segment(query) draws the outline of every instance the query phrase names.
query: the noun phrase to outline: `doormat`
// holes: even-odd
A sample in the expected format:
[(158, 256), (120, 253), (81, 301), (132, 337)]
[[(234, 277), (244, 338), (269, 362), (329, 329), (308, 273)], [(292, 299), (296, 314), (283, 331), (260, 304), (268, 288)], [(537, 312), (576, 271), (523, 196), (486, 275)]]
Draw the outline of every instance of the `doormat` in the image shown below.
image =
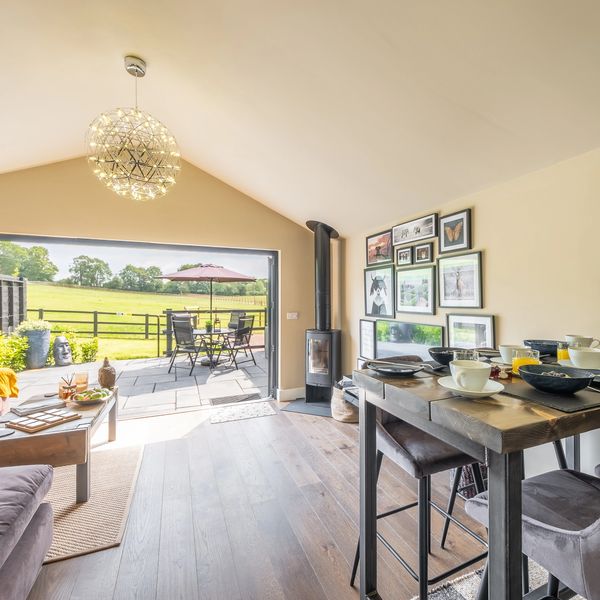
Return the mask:
[(307, 402), (303, 399), (286, 402), (285, 406), (280, 409), (283, 411), (292, 412), (327, 417), (332, 417), (331, 408), (331, 402)]
[(217, 424), (227, 422), (275, 415), (277, 414), (268, 400), (263, 402), (255, 402), (241, 403), (240, 405), (226, 406), (218, 408), (213, 408), (211, 411), (210, 423)]
[(142, 446), (137, 446), (110, 450), (99, 450), (91, 452), (91, 495), (87, 502), (77, 504), (75, 500), (76, 480), (76, 466), (55, 467), (52, 486), (46, 498), (52, 506), (54, 513), (54, 532), (52, 544), (45, 559), (45, 563), (57, 561), (106, 549), (121, 544), (134, 491), (142, 455)]
[[(431, 590), (428, 596), (428, 600), (476, 600), (478, 593), (483, 569), (480, 569), (443, 584)], [(547, 571), (532, 561), (529, 561), (529, 569), (530, 591), (547, 584), (548, 575)], [(575, 595), (572, 600), (584, 600), (581, 596)], [(418, 600), (418, 596), (416, 596), (411, 600)]]
[(230, 404), (249, 401), (253, 400), (257, 400), (262, 399), (260, 395), (256, 393), (252, 393), (248, 394), (241, 394), (237, 395), (214, 398), (210, 399), (211, 406), (216, 406), (226, 404)]

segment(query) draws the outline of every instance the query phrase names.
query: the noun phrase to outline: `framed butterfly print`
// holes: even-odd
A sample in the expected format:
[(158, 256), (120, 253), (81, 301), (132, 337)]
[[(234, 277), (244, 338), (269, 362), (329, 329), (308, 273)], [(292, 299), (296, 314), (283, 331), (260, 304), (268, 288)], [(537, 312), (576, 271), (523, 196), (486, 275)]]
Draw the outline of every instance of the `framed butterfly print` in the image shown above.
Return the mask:
[(464, 209), (464, 210), (440, 217), (439, 222), (439, 228), (440, 232), (439, 241), (439, 254), (471, 249), (472, 245), (471, 232), (471, 209)]

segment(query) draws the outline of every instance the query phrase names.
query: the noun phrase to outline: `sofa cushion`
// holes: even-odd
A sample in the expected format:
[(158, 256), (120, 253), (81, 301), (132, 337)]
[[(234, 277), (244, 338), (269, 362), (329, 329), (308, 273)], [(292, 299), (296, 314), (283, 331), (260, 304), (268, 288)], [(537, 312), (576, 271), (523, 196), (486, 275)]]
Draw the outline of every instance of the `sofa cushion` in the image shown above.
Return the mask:
[(21, 466), (0, 468), (0, 566), (2, 566), (15, 547), (51, 486), (53, 474), (53, 468), (48, 465), (27, 465)]

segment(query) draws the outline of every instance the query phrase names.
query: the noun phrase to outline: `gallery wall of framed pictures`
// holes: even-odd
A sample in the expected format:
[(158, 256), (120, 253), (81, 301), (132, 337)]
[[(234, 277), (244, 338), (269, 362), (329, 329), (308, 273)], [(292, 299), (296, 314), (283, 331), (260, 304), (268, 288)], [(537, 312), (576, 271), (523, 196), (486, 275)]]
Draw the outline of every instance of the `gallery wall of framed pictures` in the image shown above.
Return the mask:
[[(466, 208), (444, 215), (433, 213), (397, 225), (387, 230), (366, 237), (366, 266), (364, 276), (365, 315), (378, 320), (360, 320), (360, 352), (362, 358), (382, 358), (407, 349), (406, 335), (399, 341), (409, 325), (419, 328), (431, 328), (426, 343), (436, 341), (428, 346), (447, 344), (462, 347), (495, 347), (494, 315), (478, 314), (475, 310), (469, 314), (455, 314), (445, 309), (480, 309), (484, 307), (483, 292), (483, 250), (473, 249), (472, 209)], [(435, 315), (437, 308), (444, 309), (446, 320), (447, 340), (444, 340), (444, 327), (440, 325), (423, 325), (392, 320), (401, 314)]]

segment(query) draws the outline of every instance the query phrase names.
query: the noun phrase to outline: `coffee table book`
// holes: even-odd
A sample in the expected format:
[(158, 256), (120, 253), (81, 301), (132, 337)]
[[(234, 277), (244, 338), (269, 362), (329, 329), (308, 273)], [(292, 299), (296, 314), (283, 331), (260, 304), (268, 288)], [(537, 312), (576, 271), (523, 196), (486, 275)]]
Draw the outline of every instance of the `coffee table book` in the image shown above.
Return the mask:
[(34, 433), (65, 423), (81, 418), (80, 414), (64, 409), (52, 409), (54, 410), (42, 411), (6, 422), (5, 427), (28, 433)]

